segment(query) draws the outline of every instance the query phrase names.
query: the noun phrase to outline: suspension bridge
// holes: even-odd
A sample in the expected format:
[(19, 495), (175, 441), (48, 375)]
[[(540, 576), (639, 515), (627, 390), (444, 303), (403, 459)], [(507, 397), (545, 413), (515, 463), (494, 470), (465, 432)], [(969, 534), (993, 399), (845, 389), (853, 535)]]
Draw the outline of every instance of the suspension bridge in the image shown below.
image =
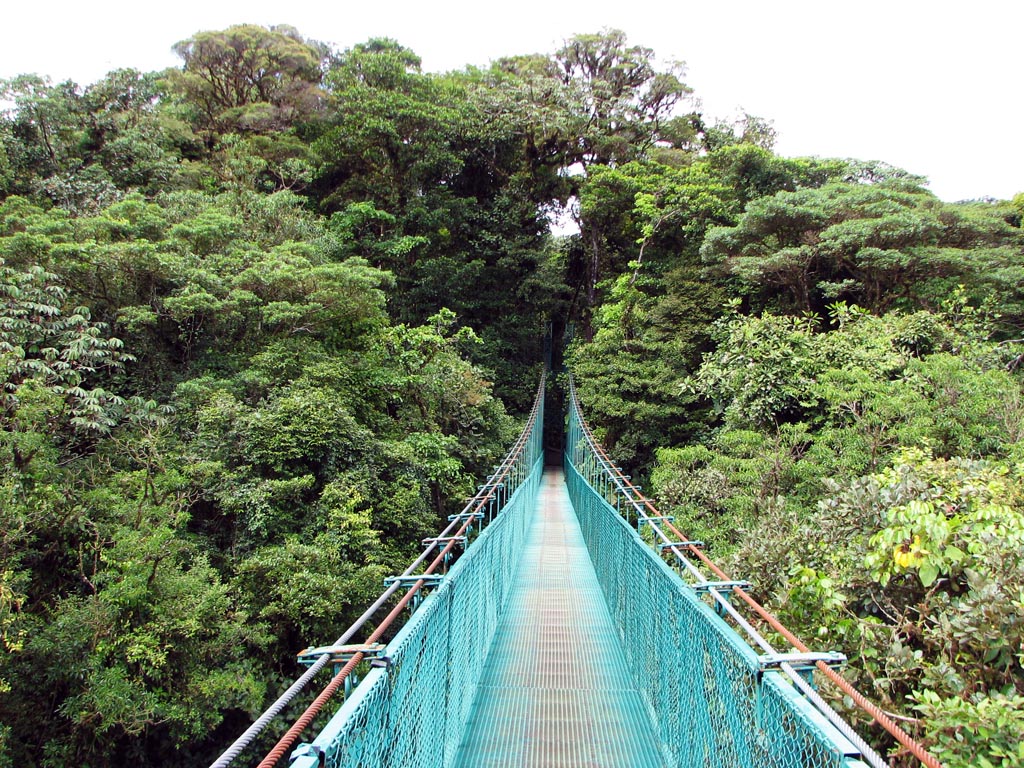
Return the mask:
[[(403, 573), (391, 578), (374, 604), (333, 644), (303, 650), (298, 659), (309, 668), (210, 768), (226, 768), (242, 756), (265, 727), (328, 665), (334, 670), (330, 682), (258, 765), (271, 768), (288, 757), (293, 768), (557, 768), (609, 766), (704, 768), (733, 766), (879, 768), (889, 765), (823, 698), (816, 687), (825, 679), (892, 736), (907, 756), (930, 768), (941, 764), (841, 677), (842, 654), (810, 650), (751, 597), (748, 583), (731, 579), (706, 556), (702, 542), (690, 540), (653, 506), (609, 458), (588, 427), (571, 384), (563, 465), (545, 467), (543, 434), (545, 382), (542, 378), (531, 414), (520, 437), (483, 486)], [(312, 740), (299, 743), (309, 726), (335, 697), (342, 702)]]

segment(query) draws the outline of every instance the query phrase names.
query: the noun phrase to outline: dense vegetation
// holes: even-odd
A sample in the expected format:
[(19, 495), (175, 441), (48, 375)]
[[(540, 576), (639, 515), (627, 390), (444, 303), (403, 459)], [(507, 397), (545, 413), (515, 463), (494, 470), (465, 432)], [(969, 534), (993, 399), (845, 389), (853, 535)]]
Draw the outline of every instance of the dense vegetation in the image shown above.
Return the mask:
[[(754, 117), (716, 125), (689, 111), (681, 67), (658, 67), (652, 53), (613, 31), (575, 37), (553, 54), (503, 58), (482, 69), (425, 75), (414, 52), (383, 38), (337, 52), (286, 27), (243, 26), (199, 34), (175, 46), (183, 66), (159, 74), (120, 70), (87, 87), (25, 75), (0, 84), (0, 353), (4, 369), (0, 455), (0, 765), (189, 765), (212, 759), (294, 674), (294, 651), (335, 637), (503, 453), (531, 396), (546, 334), (572, 330), (569, 354), (588, 412), (617, 459), (653, 485), (658, 500), (809, 641), (848, 653), (859, 683), (951, 765), (1024, 765), (1024, 472), (1024, 401), (1020, 382), (1024, 317), (1024, 199), (943, 204), (909, 174), (881, 163), (776, 157), (771, 124)], [(548, 219), (569, 211), (580, 233), (552, 237)]]

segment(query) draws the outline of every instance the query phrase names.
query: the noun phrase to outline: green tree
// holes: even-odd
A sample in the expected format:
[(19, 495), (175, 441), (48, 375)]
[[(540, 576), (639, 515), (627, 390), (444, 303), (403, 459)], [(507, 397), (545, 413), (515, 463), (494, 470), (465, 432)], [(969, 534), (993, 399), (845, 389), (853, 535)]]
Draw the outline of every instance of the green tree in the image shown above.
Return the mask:
[(583, 34), (572, 37), (553, 56), (572, 102), (573, 111), (579, 111), (587, 121), (577, 140), (576, 152), (568, 158), (569, 162), (595, 163), (603, 165), (617, 164), (644, 154), (659, 137), (659, 128), (670, 117), (679, 101), (692, 91), (681, 80), (683, 66), (677, 63), (660, 72), (655, 66), (653, 49), (627, 44), (626, 34), (619, 30), (607, 30), (597, 34)]
[[(39, 386), (61, 399), (65, 418), (73, 429), (88, 432), (106, 432), (115, 424), (123, 411), (124, 399), (98, 386), (110, 373), (134, 358), (122, 351), (123, 343), (118, 338), (106, 336), (104, 325), (91, 322), (88, 309), (80, 307), (68, 312), (65, 306), (66, 294), (55, 275), (37, 267), (21, 272), (0, 262), (0, 295), (3, 299), (0, 317), (0, 357), (3, 363), (3, 417), (9, 429), (17, 422), (21, 395), (34, 399), (32, 392)], [(27, 455), (13, 442), (10, 446), (15, 466), (22, 467), (31, 461), (31, 450)]]
[(236, 25), (222, 31), (199, 33), (174, 45), (174, 49), (184, 62), (183, 70), (172, 73), (171, 82), (196, 109), (198, 126), (207, 133), (209, 144), (216, 135), (233, 131), (267, 132), (284, 130), (307, 119), (318, 110), (320, 102), (321, 59), (326, 54), (322, 46), (305, 40), (293, 27), (281, 26), (267, 28), (256, 25)]
[(880, 312), (897, 307), (908, 309), (922, 305), (937, 308), (960, 282), (976, 301), (995, 291), (998, 303), (1015, 307), (1018, 301), (1015, 273), (1021, 231), (1009, 225), (997, 207), (982, 208), (944, 204), (923, 189), (898, 180), (870, 184), (835, 182), (816, 189), (785, 191), (752, 201), (737, 226), (710, 231), (701, 253), (715, 269), (736, 276), (755, 305), (822, 313), (828, 301), (841, 298)]

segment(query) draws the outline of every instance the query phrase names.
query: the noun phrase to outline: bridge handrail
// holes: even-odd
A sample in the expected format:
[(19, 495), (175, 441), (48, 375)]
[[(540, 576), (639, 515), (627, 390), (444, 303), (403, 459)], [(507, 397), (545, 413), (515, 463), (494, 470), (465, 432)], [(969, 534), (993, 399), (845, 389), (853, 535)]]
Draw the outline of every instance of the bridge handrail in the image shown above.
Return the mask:
[[(543, 407), (546, 374), (542, 373), (531, 411), (523, 429), (510, 450), (464, 507), (437, 536), (423, 541), (425, 549), (380, 595), (376, 600), (332, 645), (339, 646), (346, 644), (403, 586), (408, 585), (406, 592), (366, 640), (366, 645), (376, 642), (391, 626), (426, 583), (426, 579), (417, 579), (410, 584), (410, 577), (429, 576), (447, 560), (459, 538), (465, 536), (476, 520), (483, 522), (484, 508), (507, 499), (527, 476), (535, 458), (543, 448), (534, 427)], [(209, 768), (227, 768), (252, 742), (281, 711), (331, 661), (332, 653), (324, 653), (226, 750), (211, 764)], [(287, 751), (324, 705), (334, 694), (365, 656), (365, 652), (356, 652), (262, 761), (259, 768), (272, 768)], [(432, 561), (420, 572), (416, 572), (435, 550), (439, 550)]]
[[(611, 484), (615, 491), (616, 507), (620, 496), (627, 504), (624, 516), (629, 521), (629, 506), (633, 509), (638, 527), (645, 522), (661, 541), (661, 549), (671, 551), (684, 569), (696, 579), (696, 585), (706, 591), (723, 611), (729, 614), (759, 648), (767, 654), (781, 660), (778, 667), (834, 726), (860, 750), (865, 758), (877, 768), (886, 768), (887, 764), (814, 689), (785, 658), (787, 654), (780, 654), (736, 608), (723, 593), (736, 595), (761, 619), (782, 636), (809, 661), (867, 714), (927, 768), (943, 768), (942, 764), (879, 708), (871, 702), (829, 665), (825, 654), (811, 654), (809, 648), (743, 588), (746, 583), (734, 581), (700, 549), (701, 542), (691, 541), (642, 494), (639, 487), (611, 459), (594, 435), (583, 414), (573, 378), (569, 373), (570, 409), (579, 427), (581, 437), (604, 477), (603, 485)], [(721, 581), (710, 581), (686, 554), (696, 558)], [(578, 446), (570, 443), (568, 449), (576, 465)], [(593, 485), (598, 478), (586, 478)], [(585, 467), (585, 459), (577, 465)]]

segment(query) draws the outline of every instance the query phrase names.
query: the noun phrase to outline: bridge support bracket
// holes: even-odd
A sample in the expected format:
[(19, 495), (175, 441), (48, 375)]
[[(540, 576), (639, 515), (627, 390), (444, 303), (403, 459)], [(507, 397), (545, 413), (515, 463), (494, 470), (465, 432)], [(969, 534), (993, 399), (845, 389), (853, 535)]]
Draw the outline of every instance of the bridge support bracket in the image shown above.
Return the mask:
[(289, 759), (289, 766), (301, 757), (311, 756), (316, 758), (318, 766), (324, 766), (326, 761), (326, 754), (322, 747), (314, 744), (306, 743), (299, 745), (292, 753)]
[[(414, 586), (417, 582), (422, 581), (424, 585), (413, 595), (408, 607), (411, 612), (415, 612), (423, 601), (424, 597), (424, 591), (429, 588), (435, 588), (441, 583), (446, 574), (412, 574), (385, 578), (384, 583), (387, 587), (396, 582), (402, 587), (407, 588)], [(448, 557), (445, 560), (447, 566)]]
[[(335, 675), (357, 654), (361, 653), (371, 664), (385, 649), (385, 644), (379, 643), (332, 646), (326, 646), (305, 649), (297, 654), (298, 663), (308, 667), (313, 665), (320, 658), (325, 655), (330, 655), (330, 661)], [(345, 678), (345, 697), (350, 696), (353, 688), (359, 683), (359, 676), (355, 671)]]
[(763, 654), (758, 657), (761, 670), (777, 668), (784, 664), (788, 664), (796, 669), (816, 667), (817, 662), (822, 661), (833, 668), (844, 665), (847, 661), (846, 655), (838, 652), (794, 652), (792, 653), (785, 653)]
[[(749, 589), (751, 585), (749, 581), (708, 581), (700, 583), (688, 585), (699, 595), (709, 594), (711, 590), (715, 590), (724, 601), (728, 602), (734, 588)], [(726, 608), (721, 600), (716, 600), (713, 607), (717, 614), (724, 617), (726, 613)]]
[(484, 512), (476, 511), (471, 512), (465, 512), (448, 516), (448, 521), (463, 521), (467, 519), (482, 520), (485, 516)]
[(692, 589), (699, 594), (704, 594), (713, 589), (720, 591), (731, 592), (733, 588), (750, 589), (751, 583), (747, 581), (707, 581), (689, 585)]
[(421, 543), (425, 546), (436, 544), (441, 544), (445, 545), (452, 541), (456, 542), (465, 548), (467, 541), (467, 536), (461, 536), (437, 537), (423, 539)]
[(842, 667), (848, 659), (844, 654), (837, 652), (793, 652), (791, 653), (783, 653), (763, 654), (759, 656), (759, 677), (766, 671), (780, 669), (783, 664), (788, 664), (807, 684), (816, 689), (813, 673), (818, 662), (823, 662), (833, 668)]
[(435, 587), (443, 580), (444, 574), (414, 574), (410, 575), (403, 575), (384, 578), (384, 583), (387, 587), (396, 582), (401, 586), (411, 587), (419, 581), (423, 581), (423, 588)]
[(376, 656), (386, 647), (381, 643), (371, 643), (367, 644), (360, 644), (314, 647), (304, 649), (297, 654), (298, 663), (307, 666), (311, 666), (321, 657), (325, 655), (331, 655), (330, 663), (337, 665), (346, 663), (358, 653), (362, 653), (365, 657)]

